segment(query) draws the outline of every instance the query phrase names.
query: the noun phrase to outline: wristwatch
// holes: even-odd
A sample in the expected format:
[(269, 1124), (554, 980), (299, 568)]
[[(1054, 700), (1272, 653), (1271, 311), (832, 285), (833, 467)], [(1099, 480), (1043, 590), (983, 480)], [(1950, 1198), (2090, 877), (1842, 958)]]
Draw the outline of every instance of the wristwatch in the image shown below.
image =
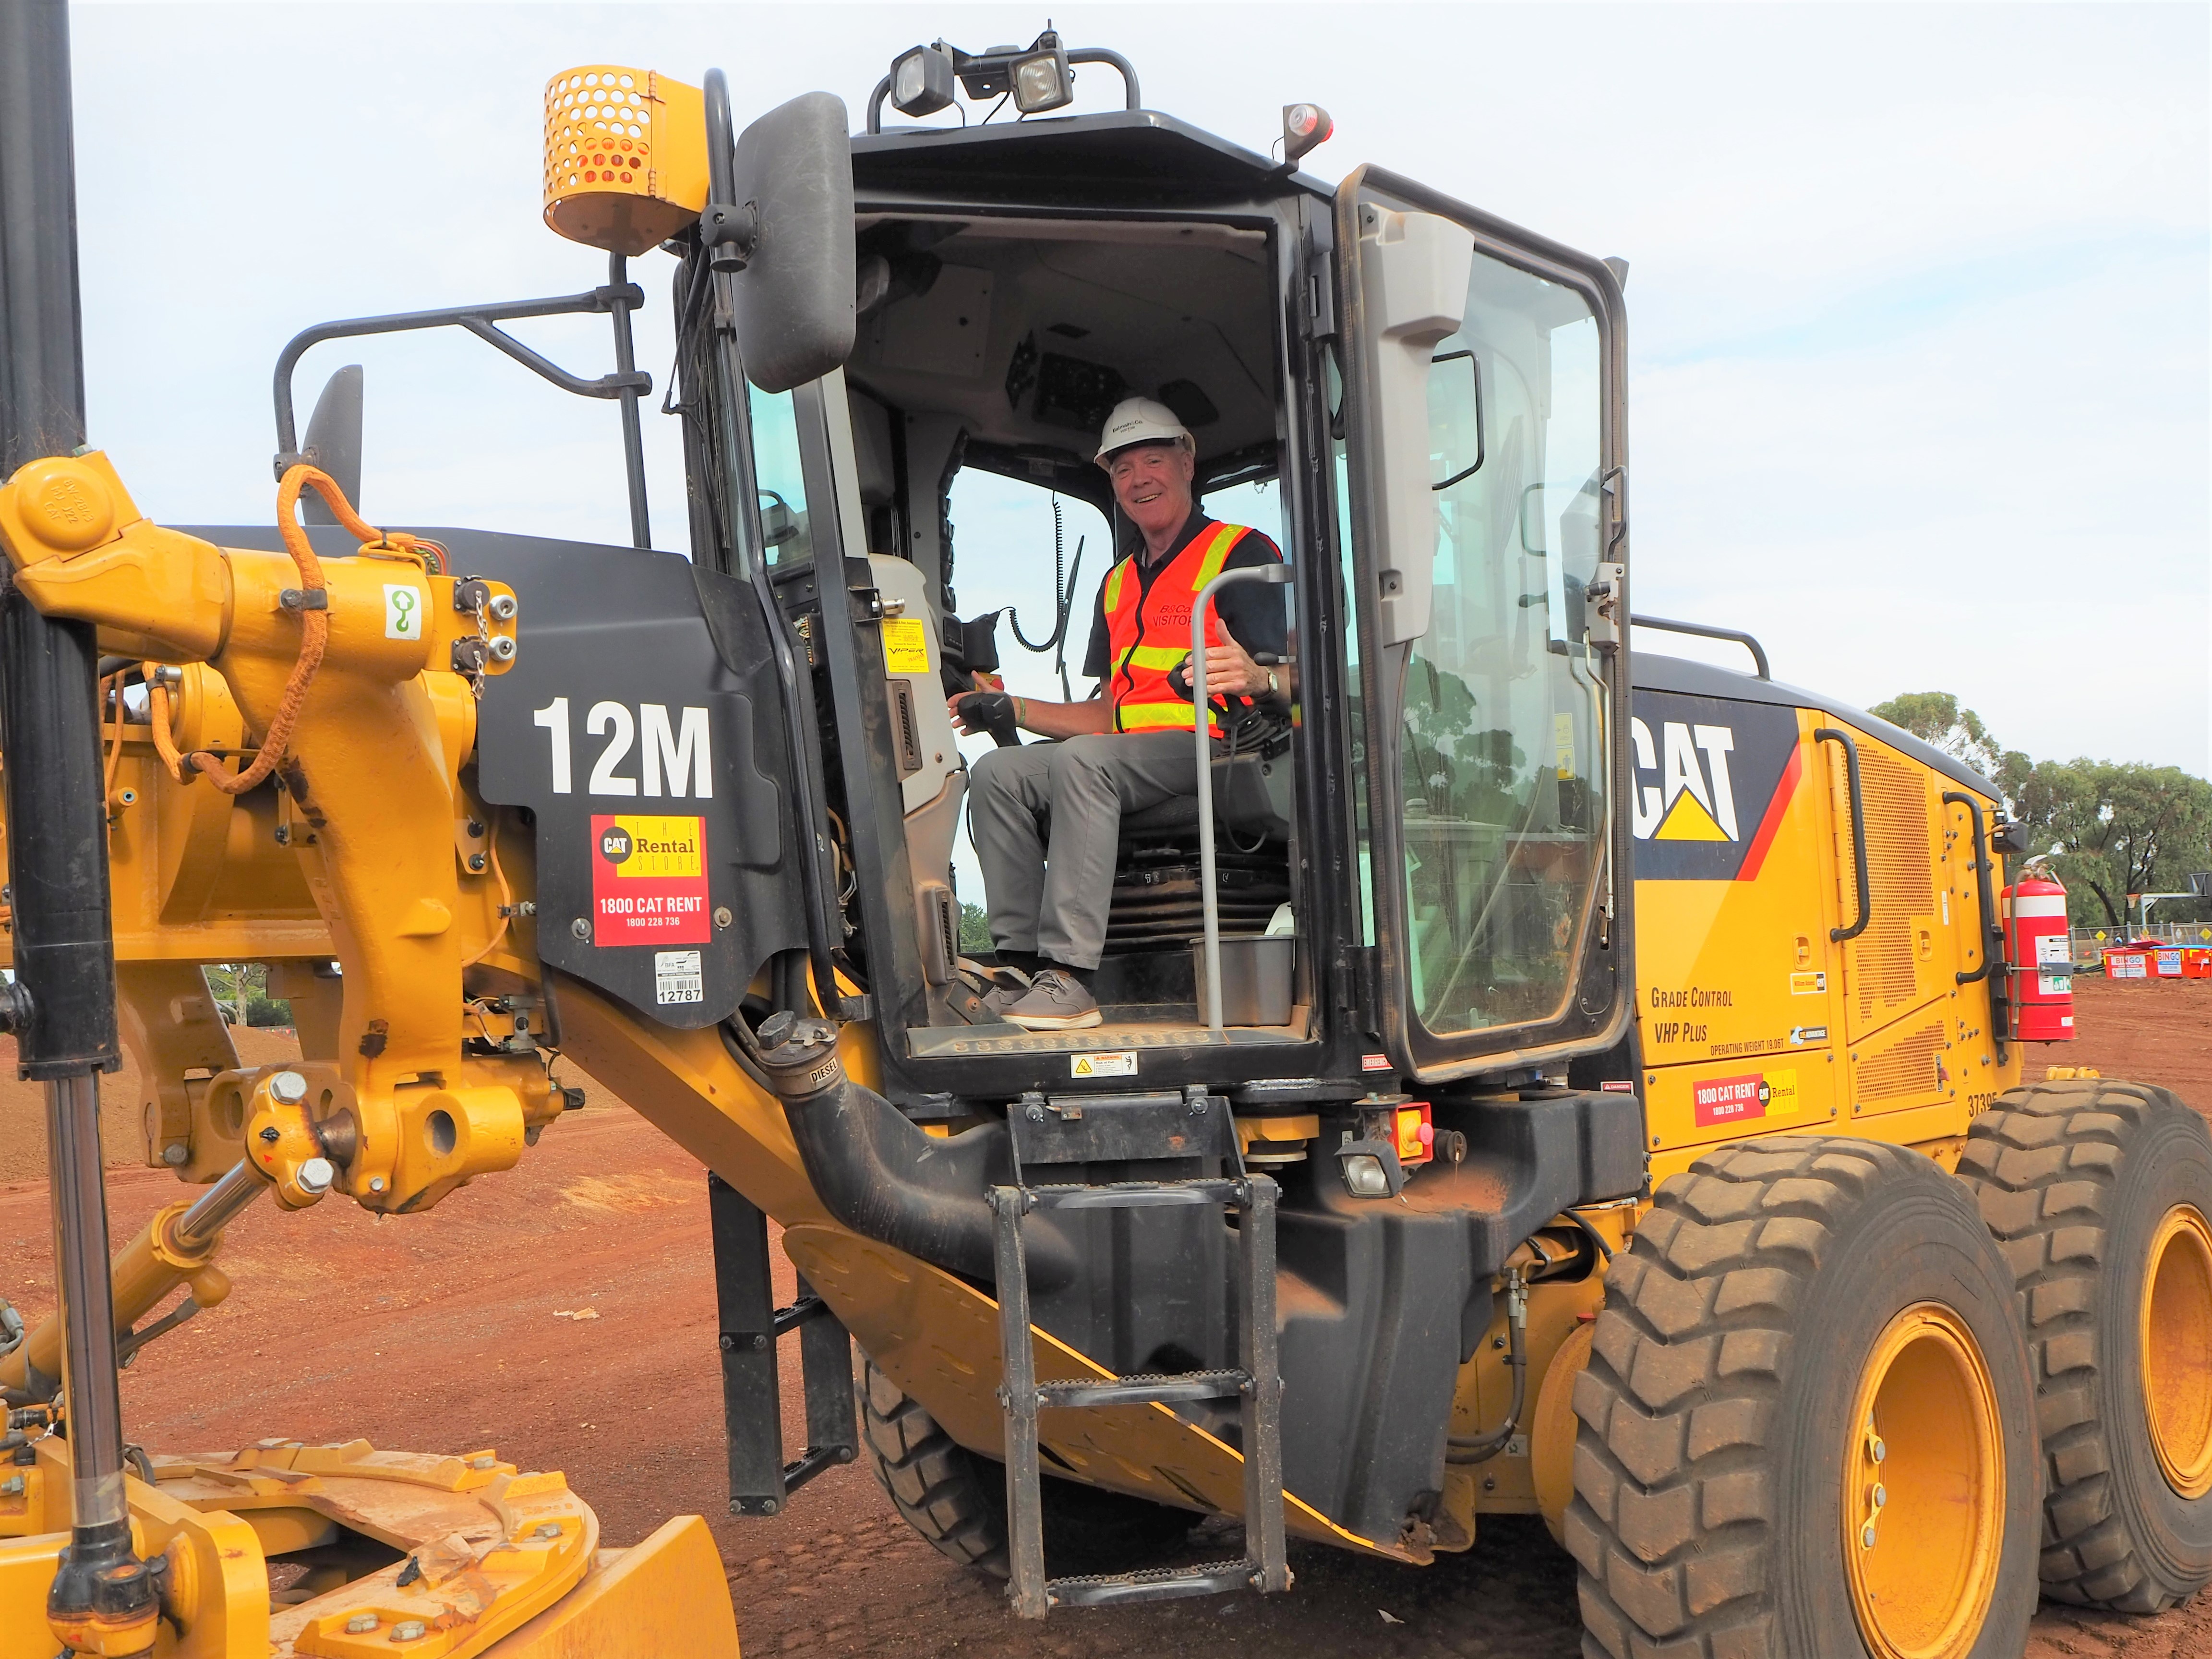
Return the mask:
[(1271, 666), (1267, 670), (1267, 694), (1272, 698), (1280, 696), (1281, 693), (1275, 670)]

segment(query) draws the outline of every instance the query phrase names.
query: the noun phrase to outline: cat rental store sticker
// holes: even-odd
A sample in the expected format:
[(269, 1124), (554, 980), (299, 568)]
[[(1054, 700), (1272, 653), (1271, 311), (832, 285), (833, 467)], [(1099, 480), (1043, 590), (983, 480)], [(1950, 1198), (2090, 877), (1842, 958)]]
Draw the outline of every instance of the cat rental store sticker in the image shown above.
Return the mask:
[(593, 944), (600, 947), (644, 945), (702, 944), (710, 939), (708, 884), (704, 855), (704, 821), (694, 816), (594, 815), (591, 821), (592, 839)]
[(1692, 1083), (1692, 1103), (1697, 1126), (1713, 1127), (1745, 1121), (1796, 1115), (1799, 1107), (1797, 1076), (1795, 1068), (1698, 1080)]

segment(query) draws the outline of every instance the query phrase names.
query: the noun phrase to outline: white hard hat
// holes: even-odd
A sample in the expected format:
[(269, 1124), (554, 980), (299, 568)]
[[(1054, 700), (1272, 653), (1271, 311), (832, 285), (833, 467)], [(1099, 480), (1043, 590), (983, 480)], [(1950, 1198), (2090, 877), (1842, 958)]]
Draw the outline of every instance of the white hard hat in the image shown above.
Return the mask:
[(1137, 444), (1150, 442), (1175, 442), (1194, 453), (1194, 440), (1171, 409), (1152, 398), (1133, 397), (1123, 399), (1113, 410), (1103, 426), (1095, 461), (1103, 468), (1113, 453)]

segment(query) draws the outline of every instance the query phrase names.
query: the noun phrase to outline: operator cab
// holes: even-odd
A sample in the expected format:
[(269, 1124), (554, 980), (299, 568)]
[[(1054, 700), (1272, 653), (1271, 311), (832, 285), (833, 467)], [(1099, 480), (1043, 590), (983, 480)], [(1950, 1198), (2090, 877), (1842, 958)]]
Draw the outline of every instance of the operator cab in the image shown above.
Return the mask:
[[(802, 627), (835, 634), (817, 587), (832, 514), (850, 587), (876, 595), (853, 613), (856, 686), (839, 690), (830, 660), (817, 676), (849, 962), (884, 1016), (887, 1090), (905, 1106), (1104, 1083), (1222, 1086), (1221, 1047), (1238, 1049), (1247, 1104), (1335, 1097), (1368, 1070), (1462, 1072), (1480, 1054), (1588, 1042), (1625, 1014), (1626, 942), (1609, 874), (1624, 844), (1607, 778), (1621, 763), (1608, 701), (1620, 695), (1620, 409), (1614, 273), (1394, 178), (1355, 174), (1340, 192), (1171, 118), (1133, 107), (1124, 112), (881, 131), (853, 138), (856, 331), (842, 367), (785, 398), (751, 397), (766, 513), (804, 517), (813, 569), (776, 550), (778, 587)], [(964, 763), (945, 702), (1017, 648), (993, 623), (1006, 599), (969, 576), (953, 499), (979, 476), (1115, 514), (1109, 482), (1092, 459), (1106, 411), (1133, 394), (1168, 404), (1194, 435), (1200, 510), (1265, 532), (1285, 556), (1289, 715), (1212, 763), (1214, 857), (1203, 859), (1198, 799), (1181, 797), (1123, 819), (1098, 996), (1105, 1024), (1085, 1030), (1025, 1032), (981, 1008), (989, 953), (960, 945), (960, 903), (984, 898), (953, 874), (966, 800)], [(1079, 585), (1059, 592), (1068, 661), (1080, 665), (1097, 588), (1123, 545), (1092, 552)], [(1195, 967), (1209, 878), (1219, 920), (1227, 1006), (1212, 1028)]]

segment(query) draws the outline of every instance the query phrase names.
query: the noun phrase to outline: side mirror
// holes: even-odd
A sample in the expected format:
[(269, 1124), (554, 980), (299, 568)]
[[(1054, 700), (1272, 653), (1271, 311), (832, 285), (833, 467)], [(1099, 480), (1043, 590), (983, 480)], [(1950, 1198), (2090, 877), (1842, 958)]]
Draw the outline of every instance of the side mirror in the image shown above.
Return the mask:
[[(364, 373), (361, 365), (348, 365), (333, 373), (319, 396), (307, 428), (301, 456), (311, 465), (331, 477), (349, 500), (359, 511), (362, 450)], [(301, 496), (302, 520), (310, 525), (336, 525), (339, 520), (318, 492), (307, 491)]]
[(1362, 204), (1358, 248), (1365, 314), (1362, 325), (1372, 341), (1366, 389), (1375, 450), (1377, 585), (1382, 646), (1408, 643), (1429, 631), (1438, 525), (1429, 390), (1436, 346), (1462, 327), (1474, 257), (1473, 238), (1465, 229), (1437, 215), (1389, 211)]
[[(726, 165), (719, 154), (711, 157), (716, 187), (702, 225), (717, 268), (736, 270), (736, 322), (747, 376), (763, 392), (781, 392), (819, 378), (848, 358), (855, 338), (855, 234), (850, 137), (845, 105), (833, 94), (817, 92), (788, 101), (754, 121), (738, 139)], [(705, 87), (709, 142), (720, 148), (730, 129), (726, 84), (715, 70)]]

